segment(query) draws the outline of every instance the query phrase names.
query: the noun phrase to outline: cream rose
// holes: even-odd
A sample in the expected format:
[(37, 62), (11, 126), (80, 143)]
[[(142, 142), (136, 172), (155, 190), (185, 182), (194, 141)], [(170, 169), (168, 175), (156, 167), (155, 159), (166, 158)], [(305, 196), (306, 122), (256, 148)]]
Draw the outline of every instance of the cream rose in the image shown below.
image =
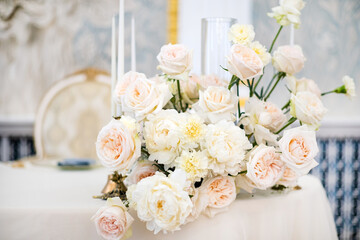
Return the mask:
[(314, 159), (318, 152), (318, 148), (316, 140), (316, 136), (314, 131), (310, 130), (305, 126), (303, 126), (284, 131), (283, 137), (279, 141), (279, 147), (282, 153), (281, 158), (287, 165), (287, 166), (300, 175), (304, 175), (308, 173), (311, 169), (318, 165), (318, 163)]
[(192, 210), (193, 205), (188, 194), (184, 189), (190, 187), (186, 181), (186, 173), (178, 169), (167, 177), (163, 174), (158, 172), (153, 176), (144, 179), (139, 182), (134, 190), (132, 190), (130, 201), (135, 203), (131, 205), (134, 206), (140, 220), (145, 221), (147, 229), (154, 232), (156, 234), (162, 230), (164, 233), (179, 230), (181, 225), (185, 223), (186, 219)]
[(224, 175), (229, 175), (227, 174), (235, 175), (239, 172), (244, 163), (245, 154), (247, 150), (252, 148), (252, 146), (245, 134), (243, 130), (236, 126), (231, 122), (223, 120), (215, 124), (210, 124), (207, 129), (205, 137), (205, 141), (202, 146), (202, 148), (207, 150), (209, 157), (209, 167), (215, 174)]
[(282, 177), (281, 178), (277, 183), (278, 184), (288, 187), (292, 187), (296, 185), (299, 176), (298, 175), (295, 171), (288, 167), (286, 167)]
[(273, 66), (280, 72), (284, 72), (288, 74), (292, 75), (299, 72), (299, 71), (303, 69), (305, 60), (306, 60), (303, 54), (301, 47), (297, 45), (292, 46), (288, 45), (284, 45), (286, 46), (280, 46), (274, 53), (272, 60)]
[(292, 93), (295, 94), (298, 92), (304, 91), (308, 91), (313, 93), (319, 97), (320, 99), (321, 95), (321, 92), (315, 81), (306, 78), (296, 79), (296, 77), (294, 76), (287, 76), (286, 79), (288, 86)]
[(181, 137), (179, 133), (180, 127), (180, 114), (178, 114), (176, 110), (170, 109), (168, 110), (161, 110), (159, 113), (150, 115), (148, 117), (148, 121), (145, 122), (144, 133), (144, 137), (147, 149), (150, 154), (149, 160), (156, 160), (160, 163), (165, 164), (170, 164), (177, 157), (179, 153), (180, 141)]
[[(181, 82), (181, 90), (183, 99), (186, 103), (191, 104), (192, 104), (198, 100), (199, 96), (199, 89), (200, 87), (198, 83), (199, 81), (199, 77), (195, 75), (191, 75), (193, 76), (190, 76), (188, 81), (185, 81)], [(176, 87), (176, 91), (177, 91), (177, 85)], [(178, 93), (176, 92), (175, 93), (174, 95)], [(176, 84), (175, 80), (174, 83)]]
[(231, 48), (230, 52), (230, 56), (228, 56), (228, 69), (231, 74), (235, 75), (242, 80), (250, 79), (260, 75), (263, 73), (263, 69), (264, 65), (262, 61), (255, 51), (248, 47), (238, 44), (234, 44)]
[(205, 119), (209, 122), (215, 123), (221, 120), (226, 120), (233, 121), (235, 118), (236, 109), (237, 105), (237, 97), (234, 95), (227, 89), (223, 87), (219, 87), (211, 86), (204, 91), (200, 91), (199, 101), (193, 106), (196, 112)]
[(138, 182), (147, 177), (153, 176), (156, 173), (157, 169), (153, 164), (154, 164), (154, 162), (146, 160), (140, 160), (136, 162), (134, 166), (131, 170), (130, 174), (126, 177), (125, 181), (124, 181), (127, 186), (138, 183)]
[(199, 84), (203, 90), (206, 90), (208, 87), (213, 86), (223, 87), (227, 87), (228, 83), (226, 79), (219, 78), (219, 77), (213, 74), (209, 74), (211, 75), (205, 75), (201, 76)]
[(96, 229), (98, 234), (105, 239), (110, 240), (116, 240), (125, 239), (131, 236), (131, 231), (128, 231), (134, 219), (131, 216), (128, 212), (126, 208), (119, 198), (109, 198), (105, 206), (99, 209), (96, 213), (91, 219), (95, 222)]
[(159, 64), (158, 68), (162, 70), (165, 74), (172, 76), (181, 75), (179, 74), (187, 73), (191, 70), (192, 66), (192, 52), (183, 45), (179, 44), (167, 44), (169, 45), (165, 45), (161, 48), (160, 52), (157, 57)]
[(221, 212), (226, 211), (228, 206), (236, 199), (236, 193), (235, 178), (227, 176), (217, 176), (219, 177), (212, 178), (204, 182), (200, 188), (200, 192), (206, 193), (208, 202), (207, 206), (203, 213), (207, 214), (210, 218)]
[(242, 44), (244, 45), (249, 43), (253, 41), (255, 36), (255, 34), (254, 29), (252, 25), (244, 24), (233, 24), (230, 29), (228, 35), (230, 41), (237, 44)]
[(248, 157), (249, 157), (247, 165), (247, 170), (246, 177), (250, 179), (256, 188), (264, 190), (274, 185), (282, 176), (285, 169), (285, 164), (281, 159), (279, 154), (274, 147), (272, 147), (261, 144), (250, 152)]
[(125, 94), (128, 87), (131, 83), (136, 81), (137, 78), (146, 78), (146, 77), (143, 73), (133, 72), (135, 71), (130, 71), (125, 74), (124, 73), (123, 79), (122, 79), (118, 81), (114, 91), (114, 99), (117, 103), (121, 104), (122, 98)]
[(112, 119), (109, 124), (102, 128), (99, 133), (97, 138), (96, 147), (97, 155), (101, 163), (107, 168), (112, 171), (118, 171), (125, 175), (130, 169), (135, 162), (141, 155), (141, 143), (140, 139), (138, 135), (138, 127), (136, 124), (135, 120), (129, 117), (124, 116), (119, 120)]
[(152, 113), (156, 113), (160, 111), (167, 103), (172, 97), (172, 95), (166, 83), (158, 83), (145, 78), (137, 78), (133, 83), (128, 86), (126, 93), (124, 96), (124, 100), (122, 103), (124, 112), (134, 113), (136, 120), (143, 120), (148, 114)]
[(296, 95), (292, 94), (291, 97), (290, 110), (290, 114), (300, 120), (301, 122), (313, 127), (316, 129), (318, 128), (322, 119), (327, 111), (327, 110), (323, 105), (321, 101), (315, 94), (311, 92), (306, 91), (304, 92), (298, 92)]

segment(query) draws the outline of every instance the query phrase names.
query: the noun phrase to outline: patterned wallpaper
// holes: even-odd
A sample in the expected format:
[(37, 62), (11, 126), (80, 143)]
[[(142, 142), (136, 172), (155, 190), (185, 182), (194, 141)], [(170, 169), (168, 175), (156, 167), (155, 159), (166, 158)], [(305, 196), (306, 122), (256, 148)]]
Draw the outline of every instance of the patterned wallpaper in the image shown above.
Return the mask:
[[(40, 0), (20, 0), (16, 1), (2, 0), (0, 5), (0, 117), (33, 117), (40, 99), (53, 83), (82, 68), (93, 67), (105, 70), (110, 72), (111, 22), (112, 15), (118, 13), (118, 1), (112, 0), (66, 0), (62, 1)], [(155, 58), (162, 45), (166, 43), (166, 26), (167, 0), (152, 1), (148, 0), (132, 0), (126, 2), (125, 23), (126, 27), (125, 32), (126, 37), (125, 70), (130, 70), (130, 24), (131, 14), (133, 12), (136, 20), (137, 58), (137, 70), (151, 76), (155, 74), (157, 64)]]
[[(301, 18), (302, 22), (301, 28), (295, 31), (295, 43), (301, 45), (307, 59), (304, 70), (297, 75), (300, 77), (305, 76), (315, 80), (319, 85), (322, 90), (331, 90), (341, 84), (341, 79), (343, 75), (347, 74), (353, 77), (358, 87), (357, 92), (358, 97), (351, 103), (346, 97), (330, 95), (324, 98), (325, 105), (329, 110), (327, 117), (333, 119), (335, 114), (340, 113), (340, 118), (355, 118), (360, 119), (360, 27), (360, 0), (305, 0), (306, 5), (302, 12)], [(267, 46), (270, 46), (271, 42), (275, 35), (278, 28), (276, 21), (266, 16), (266, 13), (271, 11), (271, 8), (278, 5), (278, 0), (253, 0), (253, 22), (256, 33), (256, 38)], [(289, 43), (290, 27), (285, 27), (278, 40), (277, 46)], [(274, 94), (276, 102), (284, 102), (287, 94)], [(267, 68), (267, 72), (271, 72), (271, 68)]]

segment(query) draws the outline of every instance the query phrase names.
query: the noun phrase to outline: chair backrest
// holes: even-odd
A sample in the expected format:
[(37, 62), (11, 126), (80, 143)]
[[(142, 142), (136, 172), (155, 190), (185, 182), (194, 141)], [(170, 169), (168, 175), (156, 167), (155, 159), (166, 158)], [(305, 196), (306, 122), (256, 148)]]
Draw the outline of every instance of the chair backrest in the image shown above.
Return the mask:
[(96, 159), (95, 144), (97, 135), (100, 129), (110, 121), (111, 117), (110, 109), (111, 81), (109, 75), (105, 72), (93, 69), (86, 69), (75, 73), (56, 83), (45, 95), (40, 104), (35, 121), (34, 134), (36, 153), (37, 157), (41, 159), (52, 158), (61, 158), (72, 157), (91, 158)]

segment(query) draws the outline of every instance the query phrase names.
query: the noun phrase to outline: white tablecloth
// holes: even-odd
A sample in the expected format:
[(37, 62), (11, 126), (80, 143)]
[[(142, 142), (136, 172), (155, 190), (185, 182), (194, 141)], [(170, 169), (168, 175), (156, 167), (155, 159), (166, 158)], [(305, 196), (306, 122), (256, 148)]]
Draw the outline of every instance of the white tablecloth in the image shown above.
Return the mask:
[[(21, 169), (16, 169), (0, 164), (0, 239), (39, 239), (100, 239), (90, 218), (106, 202), (91, 198), (100, 192), (106, 181), (107, 173), (104, 169), (98, 169), (87, 171), (63, 171), (53, 168), (38, 167), (32, 166)], [(309, 176), (301, 177), (299, 184), (303, 189), (286, 194), (279, 194), (263, 193), (257, 194), (253, 197), (248, 194), (241, 194), (227, 212), (218, 215), (211, 219), (201, 215), (198, 220), (182, 227), (181, 231), (166, 235), (162, 234), (155, 235), (145, 229), (145, 224), (136, 219), (136, 213), (130, 212), (136, 220), (133, 225), (133, 239), (226, 239), (246, 239), (250, 240), (265, 239), (287, 240), (292, 239), (306, 239), (326, 240), (337, 239), (334, 222), (326, 195), (320, 183), (316, 178)]]

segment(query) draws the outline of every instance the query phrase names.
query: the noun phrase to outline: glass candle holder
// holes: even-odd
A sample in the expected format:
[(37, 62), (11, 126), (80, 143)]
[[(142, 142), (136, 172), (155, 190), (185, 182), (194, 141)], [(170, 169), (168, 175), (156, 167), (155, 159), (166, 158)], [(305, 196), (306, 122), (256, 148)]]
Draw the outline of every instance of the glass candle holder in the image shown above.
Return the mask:
[(228, 55), (231, 47), (231, 43), (228, 36), (228, 32), (231, 26), (236, 23), (236, 19), (232, 18), (204, 18), (202, 19), (201, 56), (201, 70), (203, 75), (215, 75), (220, 78), (230, 80), (231, 75), (219, 66), (222, 66), (226, 68), (227, 62), (226, 56)]

